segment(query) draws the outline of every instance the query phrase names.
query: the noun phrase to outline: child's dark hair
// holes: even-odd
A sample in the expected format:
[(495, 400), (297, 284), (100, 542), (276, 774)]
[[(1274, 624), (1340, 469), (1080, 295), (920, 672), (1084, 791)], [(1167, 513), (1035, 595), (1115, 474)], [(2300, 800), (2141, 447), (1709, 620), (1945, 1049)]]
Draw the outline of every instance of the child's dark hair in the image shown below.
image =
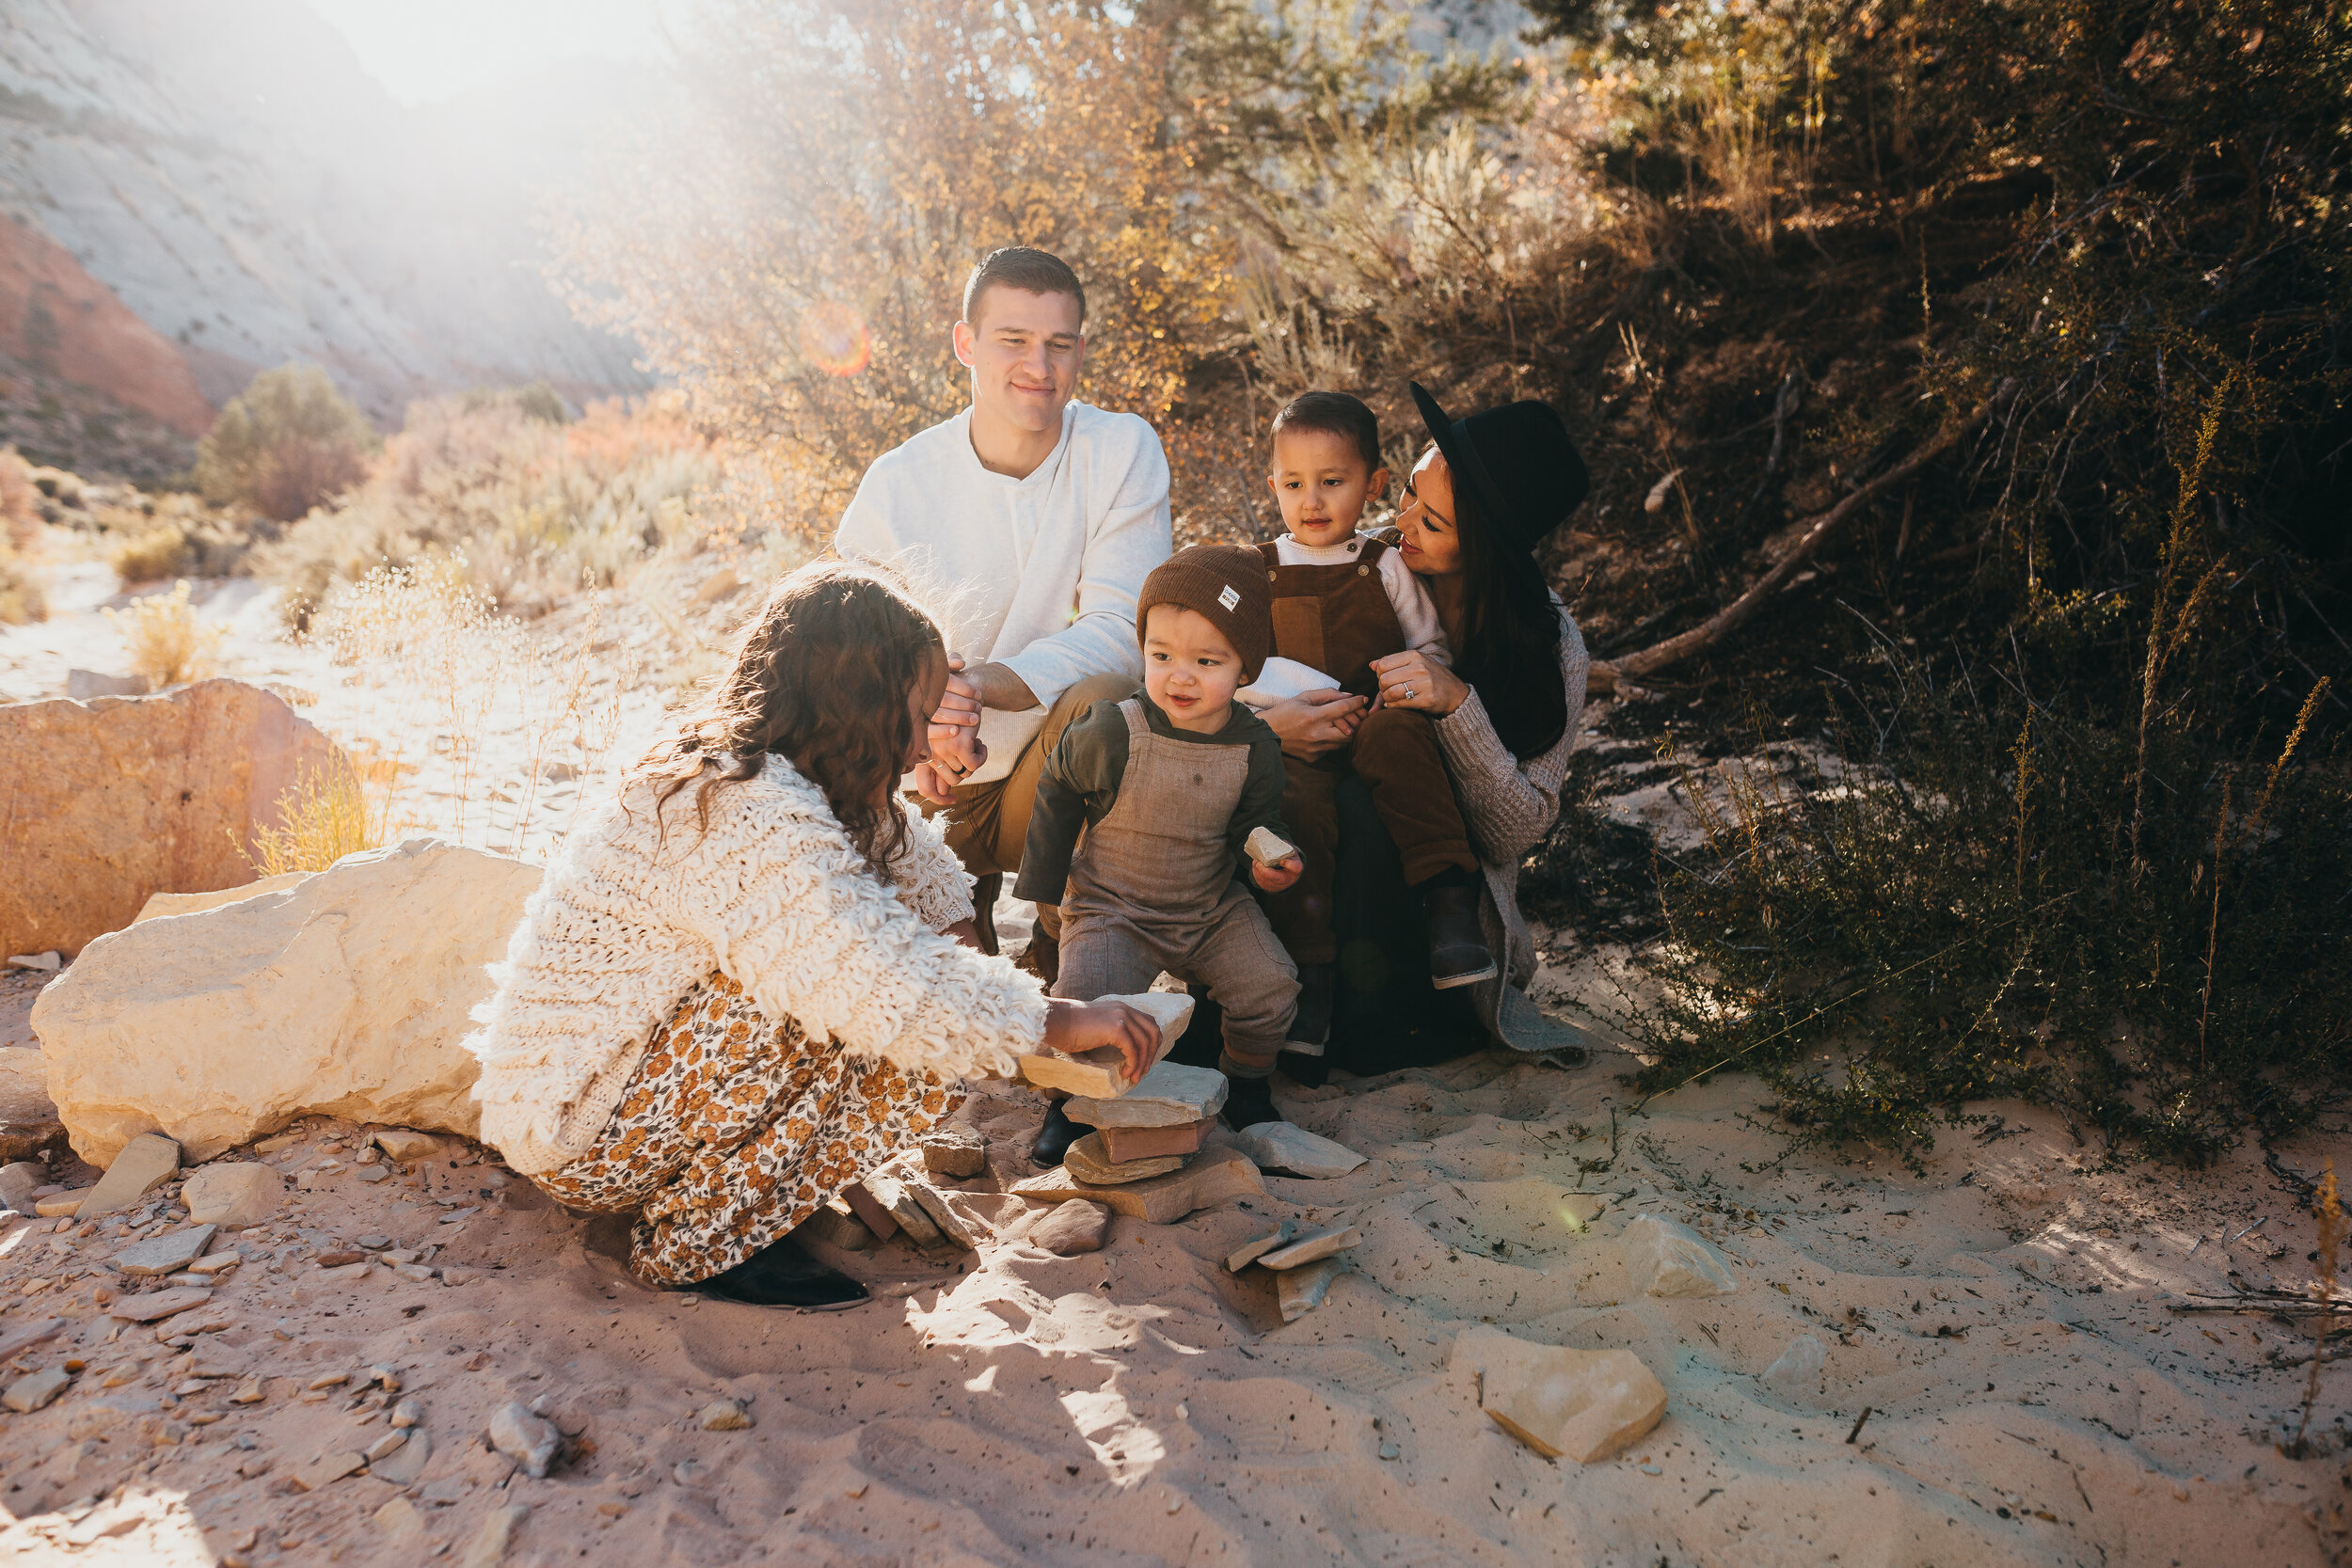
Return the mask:
[(868, 568), (823, 561), (786, 576), (744, 631), (727, 674), (672, 736), (654, 747), (632, 772), (656, 784), (655, 812), (699, 779), (694, 800), (700, 829), (707, 833), (712, 791), (755, 777), (770, 753), (780, 754), (820, 790), (863, 856), (880, 872), (903, 848), (907, 824), (892, 795), (914, 735), (907, 695), (946, 652), (938, 626), (903, 589)]
[(1353, 442), (1370, 470), (1383, 467), (1377, 420), (1373, 410), (1359, 399), (1346, 393), (1311, 390), (1294, 399), (1276, 415), (1270, 431), (1270, 440), (1292, 429), (1327, 433)]

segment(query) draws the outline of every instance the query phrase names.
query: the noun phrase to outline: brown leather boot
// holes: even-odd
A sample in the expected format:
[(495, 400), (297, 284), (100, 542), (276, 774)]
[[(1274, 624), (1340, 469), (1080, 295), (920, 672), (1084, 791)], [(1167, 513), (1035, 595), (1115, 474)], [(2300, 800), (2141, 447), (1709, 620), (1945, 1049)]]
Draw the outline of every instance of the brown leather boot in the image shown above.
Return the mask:
[(1002, 889), (1003, 874), (998, 873), (978, 877), (972, 893), (975, 913), (975, 926), (980, 941), (980, 951), (991, 956), (997, 956), (1000, 950), (994, 917), (994, 907)]

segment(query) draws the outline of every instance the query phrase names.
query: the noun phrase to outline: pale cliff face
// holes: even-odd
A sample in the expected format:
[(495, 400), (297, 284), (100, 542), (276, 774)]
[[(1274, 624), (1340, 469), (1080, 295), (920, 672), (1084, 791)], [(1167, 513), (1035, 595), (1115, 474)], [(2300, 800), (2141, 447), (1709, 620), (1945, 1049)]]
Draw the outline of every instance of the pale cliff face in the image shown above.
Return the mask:
[(0, 209), (37, 227), (182, 355), (202, 397), (217, 405), (259, 370), (296, 357), (320, 362), (379, 423), (395, 423), (409, 398), (480, 385), (547, 379), (575, 399), (643, 388), (631, 343), (576, 325), (546, 282), (534, 213), (547, 187), (582, 173), (598, 126), (628, 116), (632, 97), (656, 89), (615, 70), (591, 80), (584, 69), (440, 106), (405, 110), (366, 76), (341, 38), (299, 0), (18, 0), (0, 10)]

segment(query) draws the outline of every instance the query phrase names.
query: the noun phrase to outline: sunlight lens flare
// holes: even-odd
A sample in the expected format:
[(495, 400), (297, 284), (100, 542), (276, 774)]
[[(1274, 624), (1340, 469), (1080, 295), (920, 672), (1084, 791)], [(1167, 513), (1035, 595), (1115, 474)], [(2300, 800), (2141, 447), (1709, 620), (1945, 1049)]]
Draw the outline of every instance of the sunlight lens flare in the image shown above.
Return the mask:
[(809, 307), (803, 314), (799, 331), (801, 350), (808, 361), (827, 373), (846, 378), (860, 374), (871, 362), (871, 341), (868, 328), (861, 313), (853, 307), (835, 301), (820, 301)]

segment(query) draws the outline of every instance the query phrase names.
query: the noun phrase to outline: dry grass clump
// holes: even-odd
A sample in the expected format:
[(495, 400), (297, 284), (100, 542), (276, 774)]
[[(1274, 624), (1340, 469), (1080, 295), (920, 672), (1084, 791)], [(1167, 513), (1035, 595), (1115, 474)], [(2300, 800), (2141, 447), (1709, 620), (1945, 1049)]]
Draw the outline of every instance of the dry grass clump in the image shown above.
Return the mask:
[(259, 878), (289, 873), (324, 871), (344, 856), (380, 847), (388, 838), (390, 790), (384, 790), (373, 808), (359, 772), (342, 755), (321, 769), (306, 766), (276, 803), (278, 825), (255, 832), (254, 848), (245, 854)]
[(148, 594), (134, 601), (127, 609), (103, 612), (120, 629), (133, 672), (146, 677), (151, 690), (159, 690), (202, 677), (209, 673), (224, 636), (223, 628), (202, 625), (190, 600), (190, 583), (182, 578), (169, 594)]
[[(463, 556), (436, 556), (406, 566), (380, 566), (356, 582), (337, 586), (310, 633), (380, 705), (370, 733), (430, 734), (448, 784), (437, 806), (410, 801), (409, 817), (451, 837), (521, 854), (527, 846), (540, 790), (549, 780), (578, 781), (573, 815), (589, 794), (585, 782), (600, 776), (619, 735), (622, 699), (637, 685), (635, 661), (605, 657), (602, 600), (595, 592), (566, 637), (549, 637), (497, 609), (473, 584), (469, 562)], [(390, 794), (409, 768), (396, 756), (371, 764), (368, 777), (382, 780), (388, 792), (378, 810), (379, 830), (391, 812)], [(493, 754), (522, 764), (516, 795), (491, 786), (485, 776)]]
[(290, 621), (300, 628), (341, 585), (357, 585), (380, 567), (462, 559), (469, 588), (497, 612), (535, 617), (590, 586), (611, 586), (662, 544), (693, 531), (693, 498), (721, 481), (724, 468), (710, 445), (690, 431), (675, 398), (596, 404), (570, 424), (550, 418), (543, 399), (476, 394), (412, 404), (402, 432), (389, 439), (360, 485), (331, 507), (310, 514), (257, 554), (256, 571), (281, 586)]

